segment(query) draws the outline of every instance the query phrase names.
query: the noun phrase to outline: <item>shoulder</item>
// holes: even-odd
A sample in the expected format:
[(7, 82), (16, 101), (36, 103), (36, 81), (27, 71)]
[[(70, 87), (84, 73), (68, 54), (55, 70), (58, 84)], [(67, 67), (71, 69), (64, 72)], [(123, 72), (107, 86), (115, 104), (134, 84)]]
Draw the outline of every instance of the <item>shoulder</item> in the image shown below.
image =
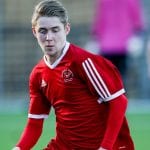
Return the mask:
[[(74, 65), (79, 66), (80, 66), (79, 69), (81, 66), (81, 68), (85, 66), (97, 66), (97, 68), (99, 68), (101, 70), (106, 70), (104, 71), (108, 70), (108, 71), (113, 69), (114, 68), (116, 67), (108, 60), (103, 57), (104, 56), (94, 54), (78, 46), (71, 44), (70, 47), (70, 53), (71, 59), (74, 64)], [(78, 70), (78, 67), (76, 67), (77, 68)]]
[(70, 50), (72, 57), (73, 60), (78, 63), (82, 63), (83, 62), (89, 58), (94, 59), (98, 59), (96, 58), (101, 59), (99, 56), (92, 53), (86, 50), (85, 49), (73, 44), (70, 44)]
[(31, 72), (29, 77), (30, 79), (30, 81), (38, 80), (40, 77), (42, 73), (44, 68), (45, 68), (45, 64), (43, 59), (41, 59), (33, 68)]

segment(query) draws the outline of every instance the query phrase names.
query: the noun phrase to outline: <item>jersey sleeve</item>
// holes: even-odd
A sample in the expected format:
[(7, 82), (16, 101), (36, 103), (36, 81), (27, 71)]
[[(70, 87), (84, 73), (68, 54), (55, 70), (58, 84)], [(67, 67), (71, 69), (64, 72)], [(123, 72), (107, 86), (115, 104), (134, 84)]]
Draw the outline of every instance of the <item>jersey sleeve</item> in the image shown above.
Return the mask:
[(40, 81), (40, 79), (33, 71), (30, 76), (29, 85), (29, 89), (30, 99), (29, 108), (28, 117), (31, 118), (38, 119), (47, 118), (50, 111), (51, 105), (43, 94), (40, 88), (41, 88)]
[(114, 99), (125, 93), (125, 92), (120, 74), (117, 69), (111, 62), (106, 59), (102, 57), (95, 57), (97, 56), (85, 59), (82, 63), (82, 66), (86, 76), (87, 80), (89, 80), (91, 85), (88, 86), (93, 86), (96, 91), (100, 97), (98, 101), (99, 103), (109, 101)]

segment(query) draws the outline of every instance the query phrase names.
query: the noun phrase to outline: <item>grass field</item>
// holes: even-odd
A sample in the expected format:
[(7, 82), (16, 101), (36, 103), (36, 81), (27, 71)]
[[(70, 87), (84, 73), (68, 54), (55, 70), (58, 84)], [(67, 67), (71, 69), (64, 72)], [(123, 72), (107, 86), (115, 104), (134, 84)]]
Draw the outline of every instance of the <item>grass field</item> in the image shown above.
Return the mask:
[[(21, 133), (26, 122), (26, 114), (15, 115), (13, 114), (0, 114), (0, 150), (11, 150), (11, 149), (17, 141), (18, 140)], [(128, 119), (131, 130), (132, 136), (134, 140), (136, 148), (136, 150), (143, 150), (150, 149), (150, 114), (127, 114)], [(54, 124), (55, 120), (53, 113), (52, 115), (50, 115), (48, 119), (45, 121), (43, 133), (38, 143), (33, 149), (34, 150), (41, 150), (55, 134)]]

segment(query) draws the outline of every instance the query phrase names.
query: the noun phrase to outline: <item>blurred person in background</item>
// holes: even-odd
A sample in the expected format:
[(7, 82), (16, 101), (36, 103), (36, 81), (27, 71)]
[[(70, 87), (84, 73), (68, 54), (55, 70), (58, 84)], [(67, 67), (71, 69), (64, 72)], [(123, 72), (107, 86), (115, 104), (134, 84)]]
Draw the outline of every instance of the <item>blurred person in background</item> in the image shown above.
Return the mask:
[[(140, 1), (141, 0), (96, 0), (95, 11), (94, 19), (92, 25), (92, 35), (94, 40), (98, 43), (100, 48), (99, 53), (100, 54), (112, 61), (113, 64), (115, 64), (121, 73), (124, 80), (126, 79), (128, 53), (136, 53), (133, 48), (137, 49), (137, 47), (142, 45), (137, 45), (134, 43), (139, 43), (140, 39), (140, 35), (144, 28), (144, 16)], [(129, 52), (129, 51), (133, 51), (134, 52)], [(140, 50), (141, 46), (138, 50)], [(135, 55), (137, 54), (132, 54)]]
[(70, 25), (68, 21), (68, 15), (66, 10), (61, 3), (55, 0), (44, 0), (36, 5), (32, 18), (32, 27), (33, 33), (39, 44), (43, 52), (44, 56), (33, 69), (30, 76), (29, 83), (30, 100), (28, 116), (28, 120), (24, 130), (16, 146), (13, 150), (29, 150), (36, 144), (42, 133), (44, 119), (47, 118), (52, 107), (54, 108), (56, 117), (56, 137), (52, 139), (44, 150), (120, 150), (118, 149), (127, 150), (134, 150), (134, 145), (130, 133), (125, 114), (127, 106), (127, 99), (122, 81), (119, 73), (116, 67), (108, 60), (100, 56), (92, 54), (81, 48), (71, 43), (67, 42), (67, 36), (70, 31)]

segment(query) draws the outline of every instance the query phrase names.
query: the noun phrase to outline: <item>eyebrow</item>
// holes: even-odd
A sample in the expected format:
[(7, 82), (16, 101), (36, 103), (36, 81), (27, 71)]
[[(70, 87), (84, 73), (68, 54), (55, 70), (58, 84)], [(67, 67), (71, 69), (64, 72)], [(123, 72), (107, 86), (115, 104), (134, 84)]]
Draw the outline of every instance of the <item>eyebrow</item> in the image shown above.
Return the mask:
[(44, 30), (47, 28), (41, 27), (40, 26), (39, 30), (43, 29)]

